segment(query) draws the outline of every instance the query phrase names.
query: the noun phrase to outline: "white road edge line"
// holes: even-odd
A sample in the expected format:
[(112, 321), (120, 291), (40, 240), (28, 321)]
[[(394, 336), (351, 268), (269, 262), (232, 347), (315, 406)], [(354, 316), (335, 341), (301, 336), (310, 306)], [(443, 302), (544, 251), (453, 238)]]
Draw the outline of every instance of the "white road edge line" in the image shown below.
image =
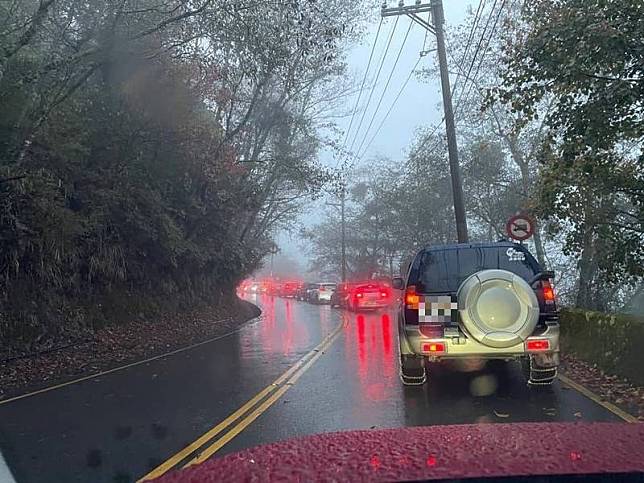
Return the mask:
[(3, 457), (0, 451), (0, 483), (16, 483), (6, 462)]
[(15, 401), (47, 392), (67, 386), (106, 375), (126, 369), (147, 363), (170, 356), (187, 351), (200, 346), (225, 338), (238, 332), (248, 325), (261, 319), (262, 314), (245, 322), (233, 331), (212, 338), (207, 340), (184, 347), (146, 359), (138, 361), (111, 369), (75, 379), (38, 390), (16, 396), (6, 399), (0, 399), (0, 405), (6, 404)]

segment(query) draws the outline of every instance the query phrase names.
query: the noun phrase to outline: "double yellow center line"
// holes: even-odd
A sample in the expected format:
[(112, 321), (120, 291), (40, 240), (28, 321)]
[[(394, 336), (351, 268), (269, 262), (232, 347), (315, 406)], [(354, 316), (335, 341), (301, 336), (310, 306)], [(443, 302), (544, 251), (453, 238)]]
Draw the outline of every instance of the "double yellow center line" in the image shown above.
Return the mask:
[[(313, 364), (332, 344), (342, 331), (344, 324), (340, 324), (336, 329), (323, 339), (321, 343), (305, 355), (277, 379), (221, 422), (193, 442), (137, 481), (141, 482), (157, 478), (173, 468), (184, 467), (201, 463), (206, 460), (247, 427), (281, 397)], [(219, 434), (233, 424), (227, 432), (217, 438)]]

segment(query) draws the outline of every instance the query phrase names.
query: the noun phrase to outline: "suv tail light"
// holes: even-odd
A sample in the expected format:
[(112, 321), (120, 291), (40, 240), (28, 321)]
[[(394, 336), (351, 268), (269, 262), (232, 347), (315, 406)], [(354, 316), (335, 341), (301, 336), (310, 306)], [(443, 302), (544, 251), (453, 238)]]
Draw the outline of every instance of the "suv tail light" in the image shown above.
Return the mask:
[(416, 290), (416, 285), (409, 285), (405, 293), (405, 302), (406, 308), (415, 310), (418, 309), (418, 305), (420, 301), (420, 297)]
[(549, 340), (545, 339), (528, 339), (526, 342), (526, 350), (530, 352), (534, 352), (545, 351), (550, 349), (550, 344)]
[(445, 343), (443, 342), (430, 342), (426, 343), (422, 343), (422, 352), (437, 353), (442, 353), (446, 352), (445, 347)]
[(546, 304), (551, 305), (555, 304), (555, 295), (553, 286), (549, 280), (543, 280), (541, 284), (543, 293), (544, 301)]

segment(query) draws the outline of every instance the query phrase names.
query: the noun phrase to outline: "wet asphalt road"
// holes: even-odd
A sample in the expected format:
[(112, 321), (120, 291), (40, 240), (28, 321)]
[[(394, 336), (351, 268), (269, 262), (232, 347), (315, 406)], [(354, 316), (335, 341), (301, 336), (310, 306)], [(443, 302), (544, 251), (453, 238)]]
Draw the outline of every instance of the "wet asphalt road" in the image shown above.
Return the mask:
[(295, 301), (258, 296), (249, 298), (263, 308), (263, 316), (235, 333), (181, 353), (6, 404), (0, 404), (0, 450), (17, 482), (134, 482), (211, 429), (269, 385), (338, 328), (339, 334), (319, 358), (309, 365), (283, 395), (215, 453), (214, 457), (247, 447), (305, 435), (338, 430), (484, 422), (555, 421), (621, 421), (618, 417), (575, 391), (557, 383), (550, 390), (538, 391), (527, 388), (516, 365), (495, 365), (461, 371), (436, 368), (425, 387), (403, 387), (398, 378), (395, 320), (394, 312), (356, 314)]

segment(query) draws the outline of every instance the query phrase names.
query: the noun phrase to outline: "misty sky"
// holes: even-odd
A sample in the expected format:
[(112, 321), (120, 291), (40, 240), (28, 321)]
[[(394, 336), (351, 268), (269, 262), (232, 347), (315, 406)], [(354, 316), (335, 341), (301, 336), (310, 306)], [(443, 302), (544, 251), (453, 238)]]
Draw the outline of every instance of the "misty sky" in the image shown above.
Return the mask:
[[(383, 155), (394, 160), (404, 159), (416, 129), (423, 126), (433, 125), (442, 119), (442, 103), (439, 80), (421, 82), (413, 75), (384, 125), (358, 165), (368, 166), (370, 157), (377, 155)], [(435, 48), (435, 40), (431, 34), (426, 35), (424, 29), (414, 23), (410, 32), (390, 83), (370, 132), (365, 141), (366, 146), (419, 57), (420, 50)], [(400, 16), (379, 80), (356, 141), (354, 151), (361, 142), (409, 26), (411, 20)], [(367, 34), (360, 44), (352, 47), (348, 54), (349, 73), (359, 87), (365, 71), (380, 19), (380, 10), (376, 8)], [(465, 20), (468, 9), (476, 8), (477, 0), (443, 0), (446, 20), (446, 26), (460, 24)], [(301, 271), (305, 269), (307, 262), (303, 257), (303, 245), (296, 234), (281, 233), (277, 239), (282, 252), (290, 258), (302, 261)], [(388, 17), (383, 22), (370, 69), (369, 78), (372, 81), (396, 17)], [(300, 222), (307, 227), (326, 216), (324, 202), (311, 204), (310, 211), (300, 217)], [(330, 166), (337, 166), (332, 152), (322, 152), (320, 161)], [(417, 69), (431, 65), (435, 58), (435, 51), (420, 60)], [(349, 140), (350, 145), (361, 116), (361, 110), (355, 117)], [(349, 126), (350, 116), (338, 121), (339, 128), (346, 130)], [(360, 108), (364, 108), (369, 92), (366, 88), (361, 97)], [(348, 105), (352, 107), (356, 101), (357, 96), (350, 99)], [(412, 4), (413, 0), (406, 0), (406, 4)], [(388, 3), (393, 7), (398, 1)]]

